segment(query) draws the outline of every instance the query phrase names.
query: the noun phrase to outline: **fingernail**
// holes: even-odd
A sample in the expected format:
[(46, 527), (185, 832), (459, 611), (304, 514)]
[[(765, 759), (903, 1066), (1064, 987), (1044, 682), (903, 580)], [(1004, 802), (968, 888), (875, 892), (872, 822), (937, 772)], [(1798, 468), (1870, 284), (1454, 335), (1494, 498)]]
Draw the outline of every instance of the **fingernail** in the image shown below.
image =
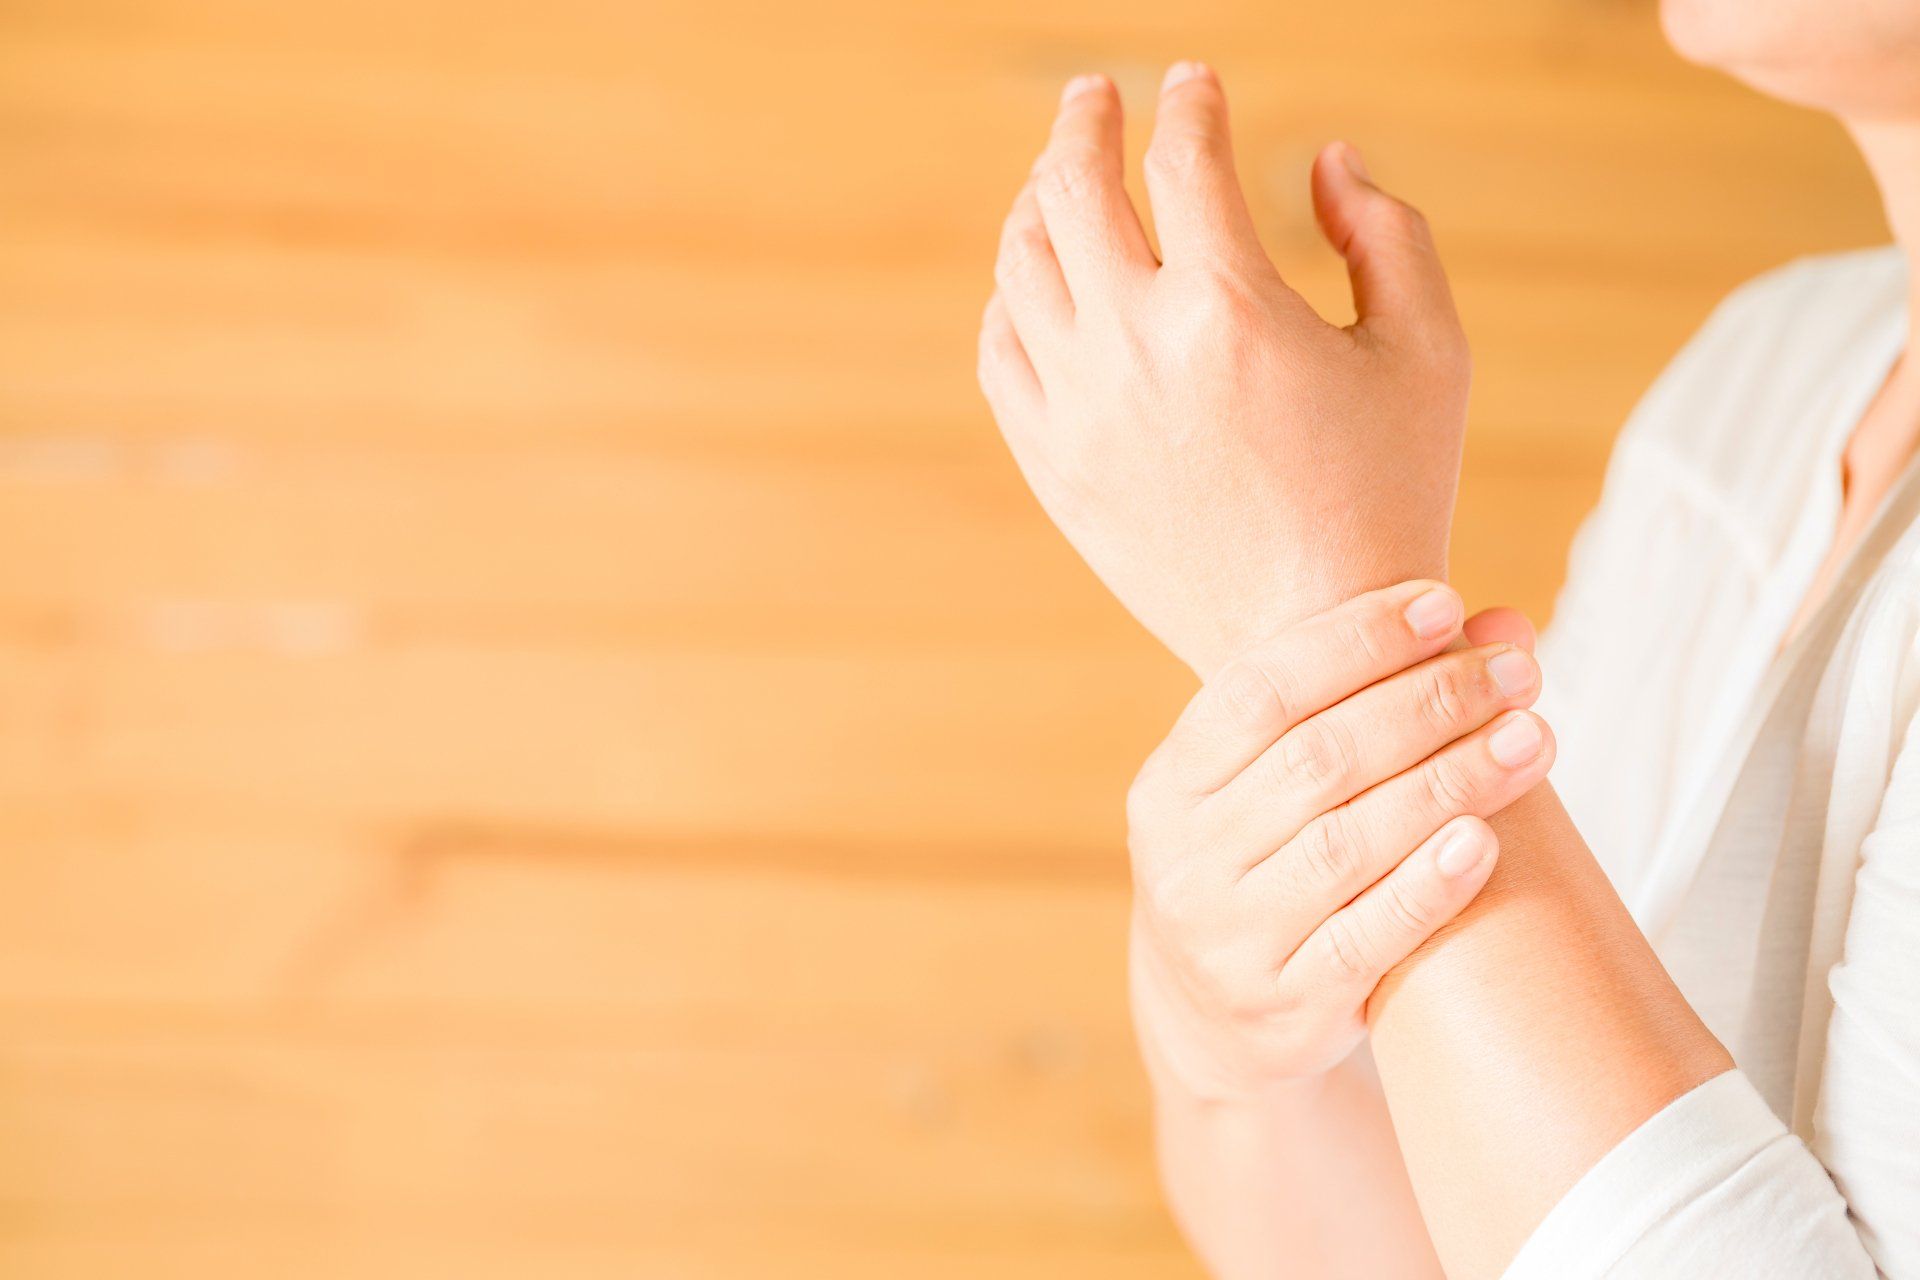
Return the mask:
[(1460, 620), (1459, 598), (1451, 590), (1436, 587), (1428, 590), (1409, 604), (1405, 611), (1406, 620), (1416, 635), (1423, 640), (1432, 640), (1452, 632)]
[(1532, 658), (1520, 649), (1507, 649), (1493, 656), (1488, 662), (1488, 670), (1501, 694), (1506, 697), (1515, 697), (1529, 692), (1534, 686), (1536, 678), (1536, 666)]
[(1098, 74), (1085, 74), (1075, 76), (1066, 83), (1060, 101), (1064, 103), (1082, 94), (1100, 88), (1105, 84), (1105, 78)]
[(1207, 64), (1196, 61), (1179, 61), (1170, 66), (1163, 80), (1160, 92), (1165, 93), (1208, 72)]
[(1371, 175), (1359, 151), (1352, 144), (1342, 142), (1341, 149), (1343, 164), (1352, 176), (1364, 182), (1371, 182)]
[(1436, 867), (1445, 878), (1459, 878), (1474, 870), (1484, 862), (1490, 850), (1484, 846), (1477, 833), (1471, 826), (1458, 826), (1446, 833), (1435, 857)]
[(1489, 751), (1497, 763), (1509, 768), (1517, 768), (1530, 763), (1538, 758), (1544, 746), (1544, 737), (1538, 722), (1531, 716), (1523, 713), (1515, 715), (1491, 735), (1488, 741)]

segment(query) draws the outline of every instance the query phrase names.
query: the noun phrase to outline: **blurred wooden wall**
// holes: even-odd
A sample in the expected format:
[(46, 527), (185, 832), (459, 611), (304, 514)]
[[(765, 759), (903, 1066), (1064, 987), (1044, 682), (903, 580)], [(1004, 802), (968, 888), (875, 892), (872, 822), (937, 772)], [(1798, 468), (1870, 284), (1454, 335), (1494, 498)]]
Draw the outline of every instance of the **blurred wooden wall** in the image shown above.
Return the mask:
[(0, 8), (0, 1269), (10, 1276), (1191, 1277), (1157, 1197), (1122, 999), (1121, 789), (1188, 687), (1079, 566), (1027, 498), (972, 386), (972, 342), (998, 223), (1070, 72), (1108, 70), (1143, 113), (1165, 61), (1202, 55), (1225, 71), (1262, 226), (1285, 271), (1334, 312), (1342, 280), (1307, 216), (1305, 163), (1326, 138), (1346, 135), (1438, 225), (1479, 355), (1475, 417), (1456, 559), (1470, 597), (1547, 608), (1565, 546), (1628, 404), (1721, 292), (1779, 259), (1880, 237), (1870, 189), (1835, 128), (1678, 65), (1661, 47), (1650, 4), (1613, 1), (992, 0), (949, 3), (552, 0), (518, 7), (429, 0), (13, 0)]

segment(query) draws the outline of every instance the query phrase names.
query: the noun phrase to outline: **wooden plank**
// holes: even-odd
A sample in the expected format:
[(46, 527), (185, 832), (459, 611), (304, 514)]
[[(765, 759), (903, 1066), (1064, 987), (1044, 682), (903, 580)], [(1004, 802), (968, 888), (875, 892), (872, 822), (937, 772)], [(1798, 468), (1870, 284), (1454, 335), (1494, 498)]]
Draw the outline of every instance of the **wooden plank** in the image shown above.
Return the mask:
[(972, 342), (997, 226), (1067, 73), (1106, 69), (1127, 93), (1136, 156), (1158, 68), (1179, 55), (1214, 59), (1233, 85), (1239, 152), (1263, 234), (1283, 270), (1330, 318), (1346, 318), (1343, 274), (1312, 228), (1304, 166), (1321, 141), (1345, 135), (1434, 219), (1476, 347), (1477, 379), (1454, 562), (1469, 599), (1546, 611), (1614, 430), (1644, 384), (1731, 284), (1789, 256), (1880, 239), (1878, 205), (1837, 129), (1677, 63), (1642, 6), (1491, 0), (1474, 17), (1411, 0), (1281, 8), (1251, 0), (994, 0), (961, 6), (689, 0), (484, 8), (427, 0), (261, 6), (238, 0), (21, 0), (0, 13), (0, 664), (0, 1269), (23, 1276), (1181, 1277), (1196, 1274), (1158, 1203), (1121, 985), (1126, 901), (1119, 794), (1192, 685), (1103, 592), (1026, 497), (972, 386)]

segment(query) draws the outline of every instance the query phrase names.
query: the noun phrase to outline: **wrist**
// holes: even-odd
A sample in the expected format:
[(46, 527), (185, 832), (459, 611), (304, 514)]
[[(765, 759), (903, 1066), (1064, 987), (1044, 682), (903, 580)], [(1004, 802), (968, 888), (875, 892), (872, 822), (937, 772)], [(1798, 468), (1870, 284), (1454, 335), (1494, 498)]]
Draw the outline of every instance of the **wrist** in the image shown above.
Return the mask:
[(1166, 1112), (1195, 1118), (1212, 1116), (1245, 1117), (1298, 1106), (1317, 1097), (1330, 1073), (1354, 1057), (1352, 1053), (1328, 1070), (1296, 1074), (1278, 1074), (1262, 1066), (1236, 1034), (1222, 1035), (1180, 1000), (1159, 1000), (1150, 985), (1142, 985), (1136, 958), (1132, 1003), (1136, 1037), (1144, 1070), (1157, 1106)]
[(1444, 544), (1434, 551), (1413, 551), (1389, 541), (1363, 548), (1352, 547), (1277, 558), (1234, 599), (1221, 601), (1210, 613), (1210, 628), (1183, 645), (1170, 645), (1205, 680), (1235, 656), (1300, 621), (1326, 611), (1364, 593), (1414, 579), (1445, 580), (1447, 561)]

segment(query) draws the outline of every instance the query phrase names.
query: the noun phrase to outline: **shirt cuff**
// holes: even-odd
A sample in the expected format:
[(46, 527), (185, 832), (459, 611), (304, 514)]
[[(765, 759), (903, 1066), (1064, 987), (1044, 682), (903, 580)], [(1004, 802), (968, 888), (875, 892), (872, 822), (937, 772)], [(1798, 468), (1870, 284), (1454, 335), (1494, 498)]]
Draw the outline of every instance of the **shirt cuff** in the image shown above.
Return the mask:
[(1589, 1170), (1544, 1218), (1503, 1274), (1503, 1280), (1576, 1280), (1605, 1276), (1648, 1231), (1677, 1208), (1705, 1196), (1765, 1148), (1786, 1135), (1786, 1129), (1740, 1070), (1729, 1070), (1680, 1096), (1637, 1128)]

